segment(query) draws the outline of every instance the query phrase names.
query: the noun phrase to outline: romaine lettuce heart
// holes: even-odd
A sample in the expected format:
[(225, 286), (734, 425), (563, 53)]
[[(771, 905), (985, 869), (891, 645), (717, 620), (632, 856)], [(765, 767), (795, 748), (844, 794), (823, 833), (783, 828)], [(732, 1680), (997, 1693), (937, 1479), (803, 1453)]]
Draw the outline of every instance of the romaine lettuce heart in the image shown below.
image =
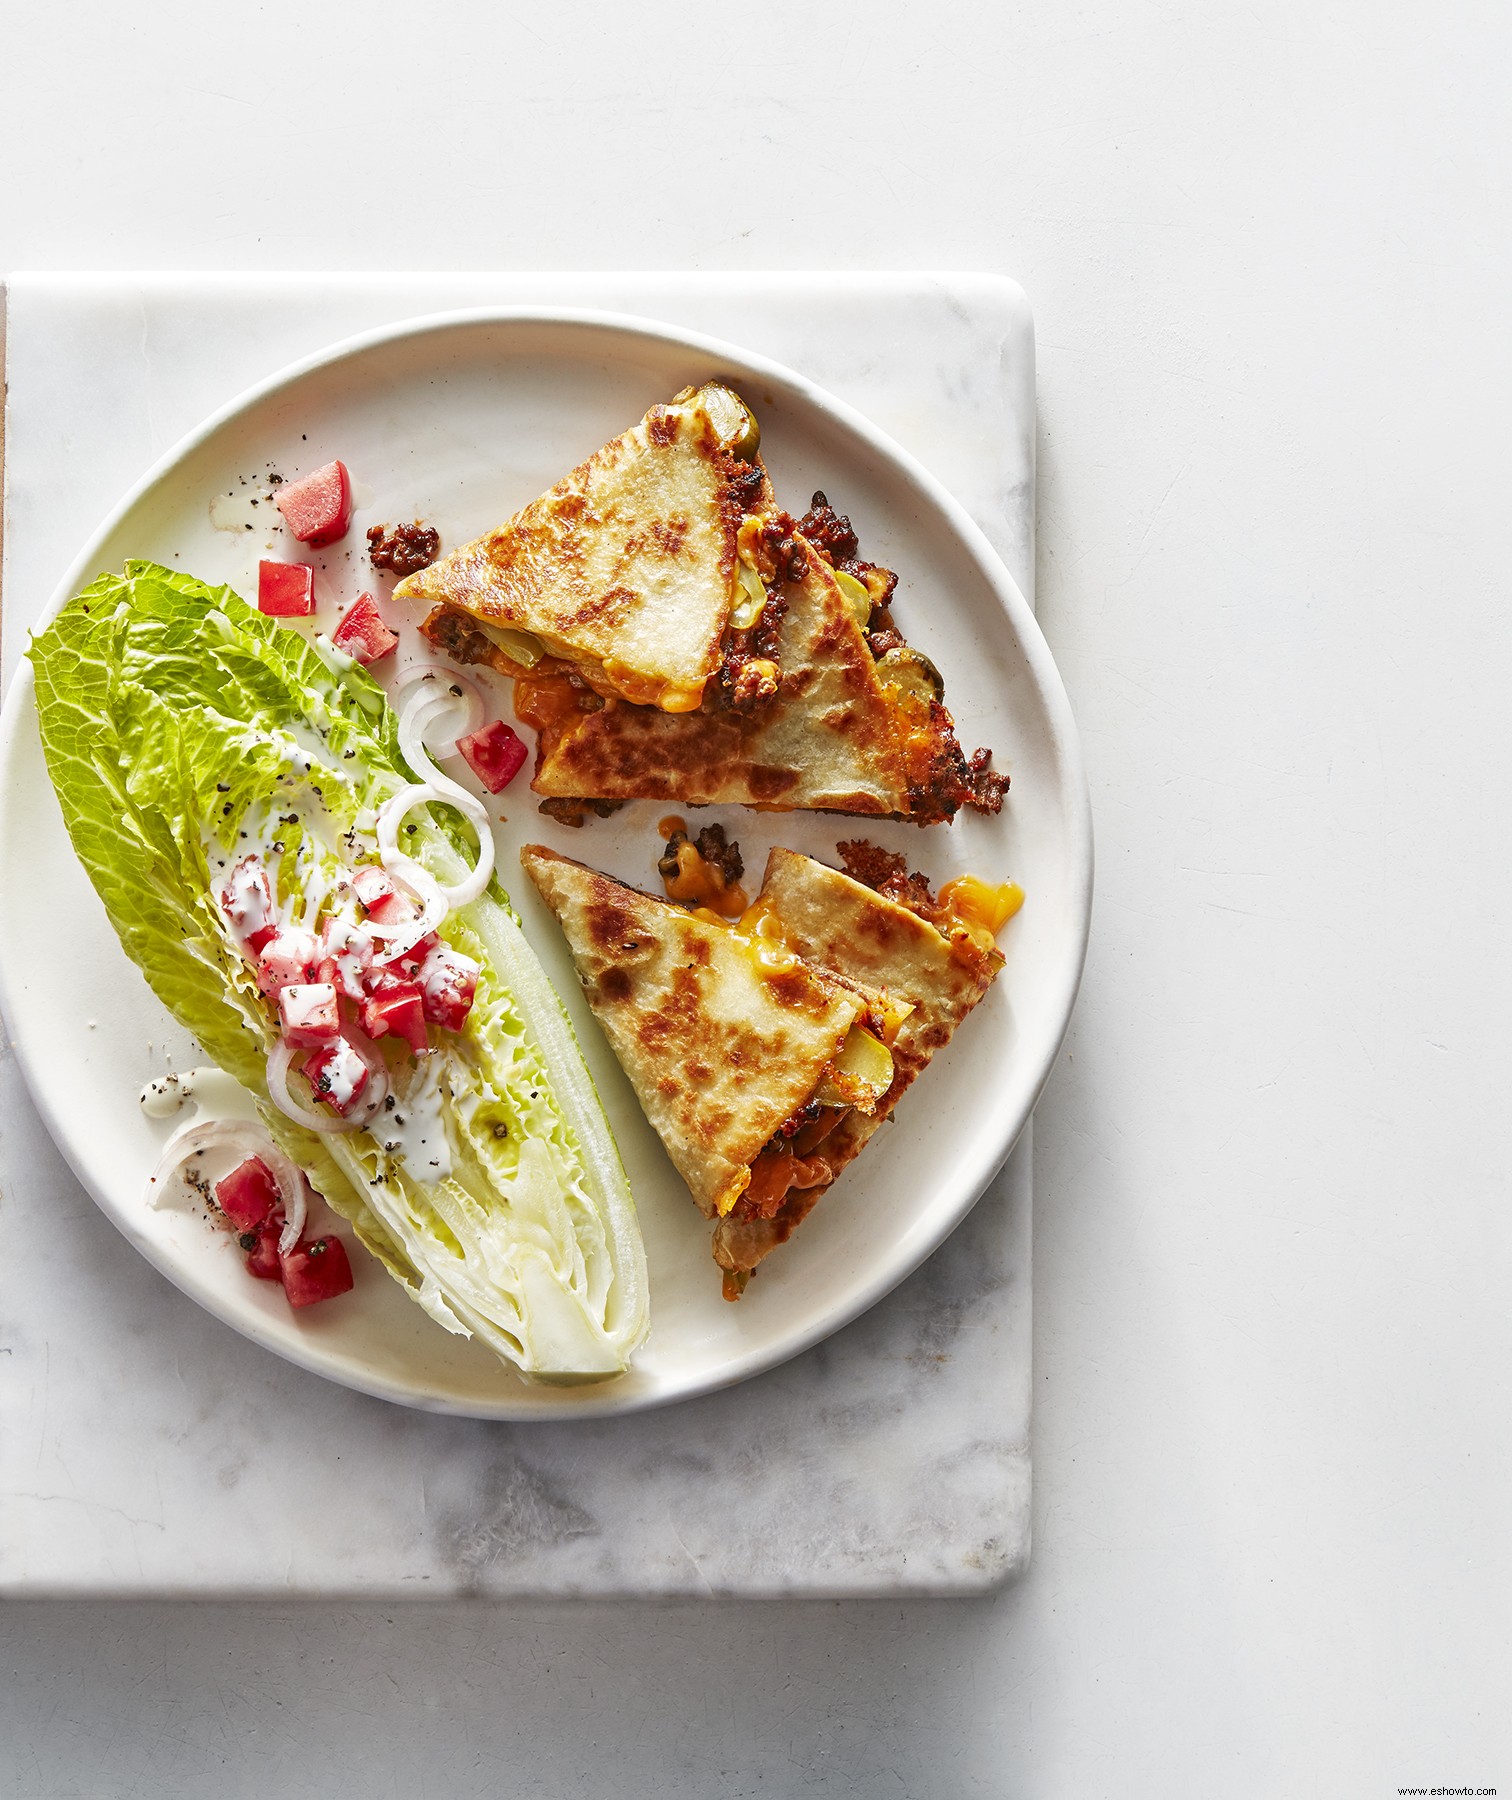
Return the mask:
[[(328, 1138), (298, 1126), (268, 1104), (265, 1065), (278, 1033), (253, 967), (230, 940), (215, 888), (250, 841), (263, 847), (275, 892), (294, 923), (314, 930), (344, 874), (376, 854), (375, 813), (410, 781), (385, 695), (359, 666), (334, 667), (303, 636), (252, 609), (234, 593), (149, 562), (129, 562), (121, 576), (101, 576), (31, 642), (43, 750), (72, 841), (126, 950), (164, 1003), (218, 1064), (256, 1095), (268, 1131), (416, 1300), (448, 1331), (476, 1334), (502, 1357), (540, 1378), (600, 1377), (622, 1371), (648, 1329), (647, 1277), (639, 1230), (620, 1158), (567, 1016), (498, 885), (444, 919), (441, 937), (481, 966), (475, 1001), (458, 1032), (444, 1031), (421, 1069), (402, 1057), (391, 1068), (397, 1107), (427, 1082), (439, 1088), (452, 1168), (443, 1178), (422, 1179), (368, 1129)], [(404, 847), (441, 883), (456, 884), (471, 864), (469, 829), (450, 809), (418, 809)]]

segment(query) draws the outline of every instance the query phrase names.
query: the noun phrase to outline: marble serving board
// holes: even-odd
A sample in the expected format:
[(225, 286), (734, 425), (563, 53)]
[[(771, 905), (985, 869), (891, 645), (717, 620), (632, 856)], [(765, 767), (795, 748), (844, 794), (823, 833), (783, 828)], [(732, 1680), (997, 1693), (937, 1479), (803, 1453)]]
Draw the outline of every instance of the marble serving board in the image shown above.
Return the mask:
[[(7, 1041), (0, 1054), (0, 1595), (348, 1596), (965, 1593), (997, 1585), (1023, 1567), (1029, 1552), (1030, 1298), (1030, 1134), (964, 1224), (926, 1265), (863, 1318), (791, 1363), (721, 1394), (621, 1419), (511, 1425), (435, 1416), (357, 1395), (284, 1363), (204, 1314), (134, 1253), (80, 1188), (32, 1108)], [(1033, 328), (1020, 290), (990, 276), (719, 275), (212, 276), (16, 276), (6, 287), (5, 523), (0, 648), (5, 679), (77, 546), (149, 464), (209, 412), (275, 369), (350, 334), (418, 314), (491, 304), (547, 304), (623, 311), (720, 336), (793, 366), (858, 407), (926, 463), (974, 515), (1032, 599), (1034, 426)]]

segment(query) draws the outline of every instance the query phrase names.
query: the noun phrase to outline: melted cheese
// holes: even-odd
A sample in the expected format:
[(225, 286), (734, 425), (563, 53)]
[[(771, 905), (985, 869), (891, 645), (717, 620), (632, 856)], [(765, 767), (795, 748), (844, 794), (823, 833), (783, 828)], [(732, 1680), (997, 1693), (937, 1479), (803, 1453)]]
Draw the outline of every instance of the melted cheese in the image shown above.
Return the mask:
[(747, 896), (739, 884), (728, 882), (719, 867), (705, 859), (692, 841), (684, 841), (676, 850), (678, 870), (674, 876), (662, 878), (670, 899), (716, 916), (719, 923), (725, 924), (744, 915), (748, 905)]
[(1025, 898), (1023, 888), (1015, 882), (991, 884), (971, 875), (965, 875), (946, 883), (939, 892), (939, 907), (943, 922), (948, 921), (984, 948), (992, 949), (997, 931), (1021, 909)]
[(573, 686), (560, 664), (549, 663), (541, 672), (520, 675), (515, 682), (514, 709), (518, 717), (538, 731), (554, 728), (566, 728), (586, 712), (581, 691)]

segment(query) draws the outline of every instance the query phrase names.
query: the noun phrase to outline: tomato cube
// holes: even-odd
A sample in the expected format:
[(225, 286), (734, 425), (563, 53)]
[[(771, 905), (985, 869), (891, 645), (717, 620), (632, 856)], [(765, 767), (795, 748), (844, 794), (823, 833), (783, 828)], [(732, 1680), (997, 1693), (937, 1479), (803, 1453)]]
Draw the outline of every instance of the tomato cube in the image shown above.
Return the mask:
[(416, 975), (422, 990), (424, 1018), (453, 1031), (459, 1031), (473, 1005), (481, 965), (438, 941), (434, 941)]
[(280, 1258), (283, 1283), (290, 1305), (299, 1308), (315, 1304), (351, 1290), (354, 1282), (349, 1260), (343, 1242), (335, 1236), (326, 1236), (313, 1240), (303, 1239)]
[(277, 990), (281, 1033), (289, 1044), (298, 1048), (314, 1048), (334, 1042), (340, 1032), (340, 1020), (335, 985), (323, 983), (289, 984)]
[(365, 665), (373, 663), (392, 653), (400, 641), (383, 620), (371, 595), (363, 592), (344, 615), (332, 635), (332, 641), (336, 648)]
[(268, 877), (259, 857), (248, 854), (234, 866), (226, 886), (220, 891), (220, 903), (237, 935), (255, 956), (278, 934), (278, 926)]
[(247, 1158), (213, 1187), (216, 1203), (237, 1232), (248, 1232), (263, 1224), (280, 1205), (280, 1195), (272, 1173), (260, 1158), (254, 1155)]
[(280, 1215), (242, 1234), (239, 1240), (249, 1272), (257, 1278), (265, 1280), (282, 1280), (282, 1272), (278, 1244), (284, 1221)]
[(257, 977), (260, 990), (270, 997), (286, 986), (308, 981), (318, 958), (319, 946), (313, 934), (298, 928), (282, 928), (262, 946), (258, 956)]
[(500, 793), (518, 774), (526, 759), (527, 749), (522, 739), (503, 721), (495, 720), (473, 734), (458, 739), (455, 746), (490, 793)]
[(275, 491), (274, 502), (296, 539), (320, 548), (338, 540), (348, 531), (352, 509), (350, 478), (345, 465), (337, 459), (296, 481), (283, 484)]
[(369, 1081), (368, 1067), (343, 1037), (317, 1051), (305, 1065), (304, 1073), (312, 1085), (316, 1100), (329, 1105), (341, 1116), (347, 1116), (358, 1103)]
[(359, 901), (370, 914), (381, 922), (387, 922), (403, 916), (403, 902), (386, 872), (376, 865), (364, 865), (354, 873), (352, 887)]
[(259, 562), (258, 607), (265, 615), (279, 617), (308, 616), (314, 612), (313, 571), (306, 565), (263, 560)]
[(399, 981), (396, 977), (381, 976), (374, 985), (372, 996), (364, 1002), (361, 1015), (363, 1028), (370, 1037), (378, 1038), (391, 1033), (404, 1039), (416, 1051), (424, 1050), (428, 1045), (422, 992), (417, 983)]
[(427, 957), (438, 947), (439, 941), (435, 933), (430, 933), (409, 948), (389, 958), (381, 964), (378, 974), (398, 975), (411, 980), (416, 978)]
[(334, 984), (340, 996), (359, 1003), (365, 996), (365, 983), (373, 963), (373, 941), (364, 931), (339, 918), (329, 918), (323, 929), (321, 947), (323, 954), (317, 968), (317, 980)]

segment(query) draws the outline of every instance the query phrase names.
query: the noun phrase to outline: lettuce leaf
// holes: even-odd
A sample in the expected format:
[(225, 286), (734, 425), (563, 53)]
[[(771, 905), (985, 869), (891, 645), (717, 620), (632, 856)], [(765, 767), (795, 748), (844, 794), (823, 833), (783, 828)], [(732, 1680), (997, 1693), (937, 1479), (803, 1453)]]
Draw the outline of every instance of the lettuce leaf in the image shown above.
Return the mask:
[[(448, 913), (440, 935), (483, 967), (465, 1026), (418, 1062), (386, 1048), (399, 1118), (439, 1107), (447, 1145), (441, 1161), (417, 1169), (414, 1151), (366, 1130), (325, 1137), (290, 1121), (267, 1100), (266, 1057), (278, 1037), (272, 1008), (230, 935), (216, 893), (222, 876), (251, 845), (260, 849), (287, 917), (314, 930), (340, 879), (358, 862), (376, 860), (375, 815), (386, 799), (415, 780), (400, 756), (395, 716), (376, 682), (223, 589), (149, 562), (128, 562), (122, 575), (102, 575), (31, 641), (41, 741), (71, 839), (126, 950), (162, 1001), (214, 1061), (254, 1094), (268, 1131), (420, 1304), (447, 1330), (476, 1335), (529, 1374), (555, 1379), (618, 1373), (648, 1330), (647, 1276), (639, 1230), (619, 1154), (566, 1014), (496, 880), (481, 899)], [(404, 848), (444, 884), (459, 881), (473, 858), (470, 830), (448, 807), (409, 813)]]

